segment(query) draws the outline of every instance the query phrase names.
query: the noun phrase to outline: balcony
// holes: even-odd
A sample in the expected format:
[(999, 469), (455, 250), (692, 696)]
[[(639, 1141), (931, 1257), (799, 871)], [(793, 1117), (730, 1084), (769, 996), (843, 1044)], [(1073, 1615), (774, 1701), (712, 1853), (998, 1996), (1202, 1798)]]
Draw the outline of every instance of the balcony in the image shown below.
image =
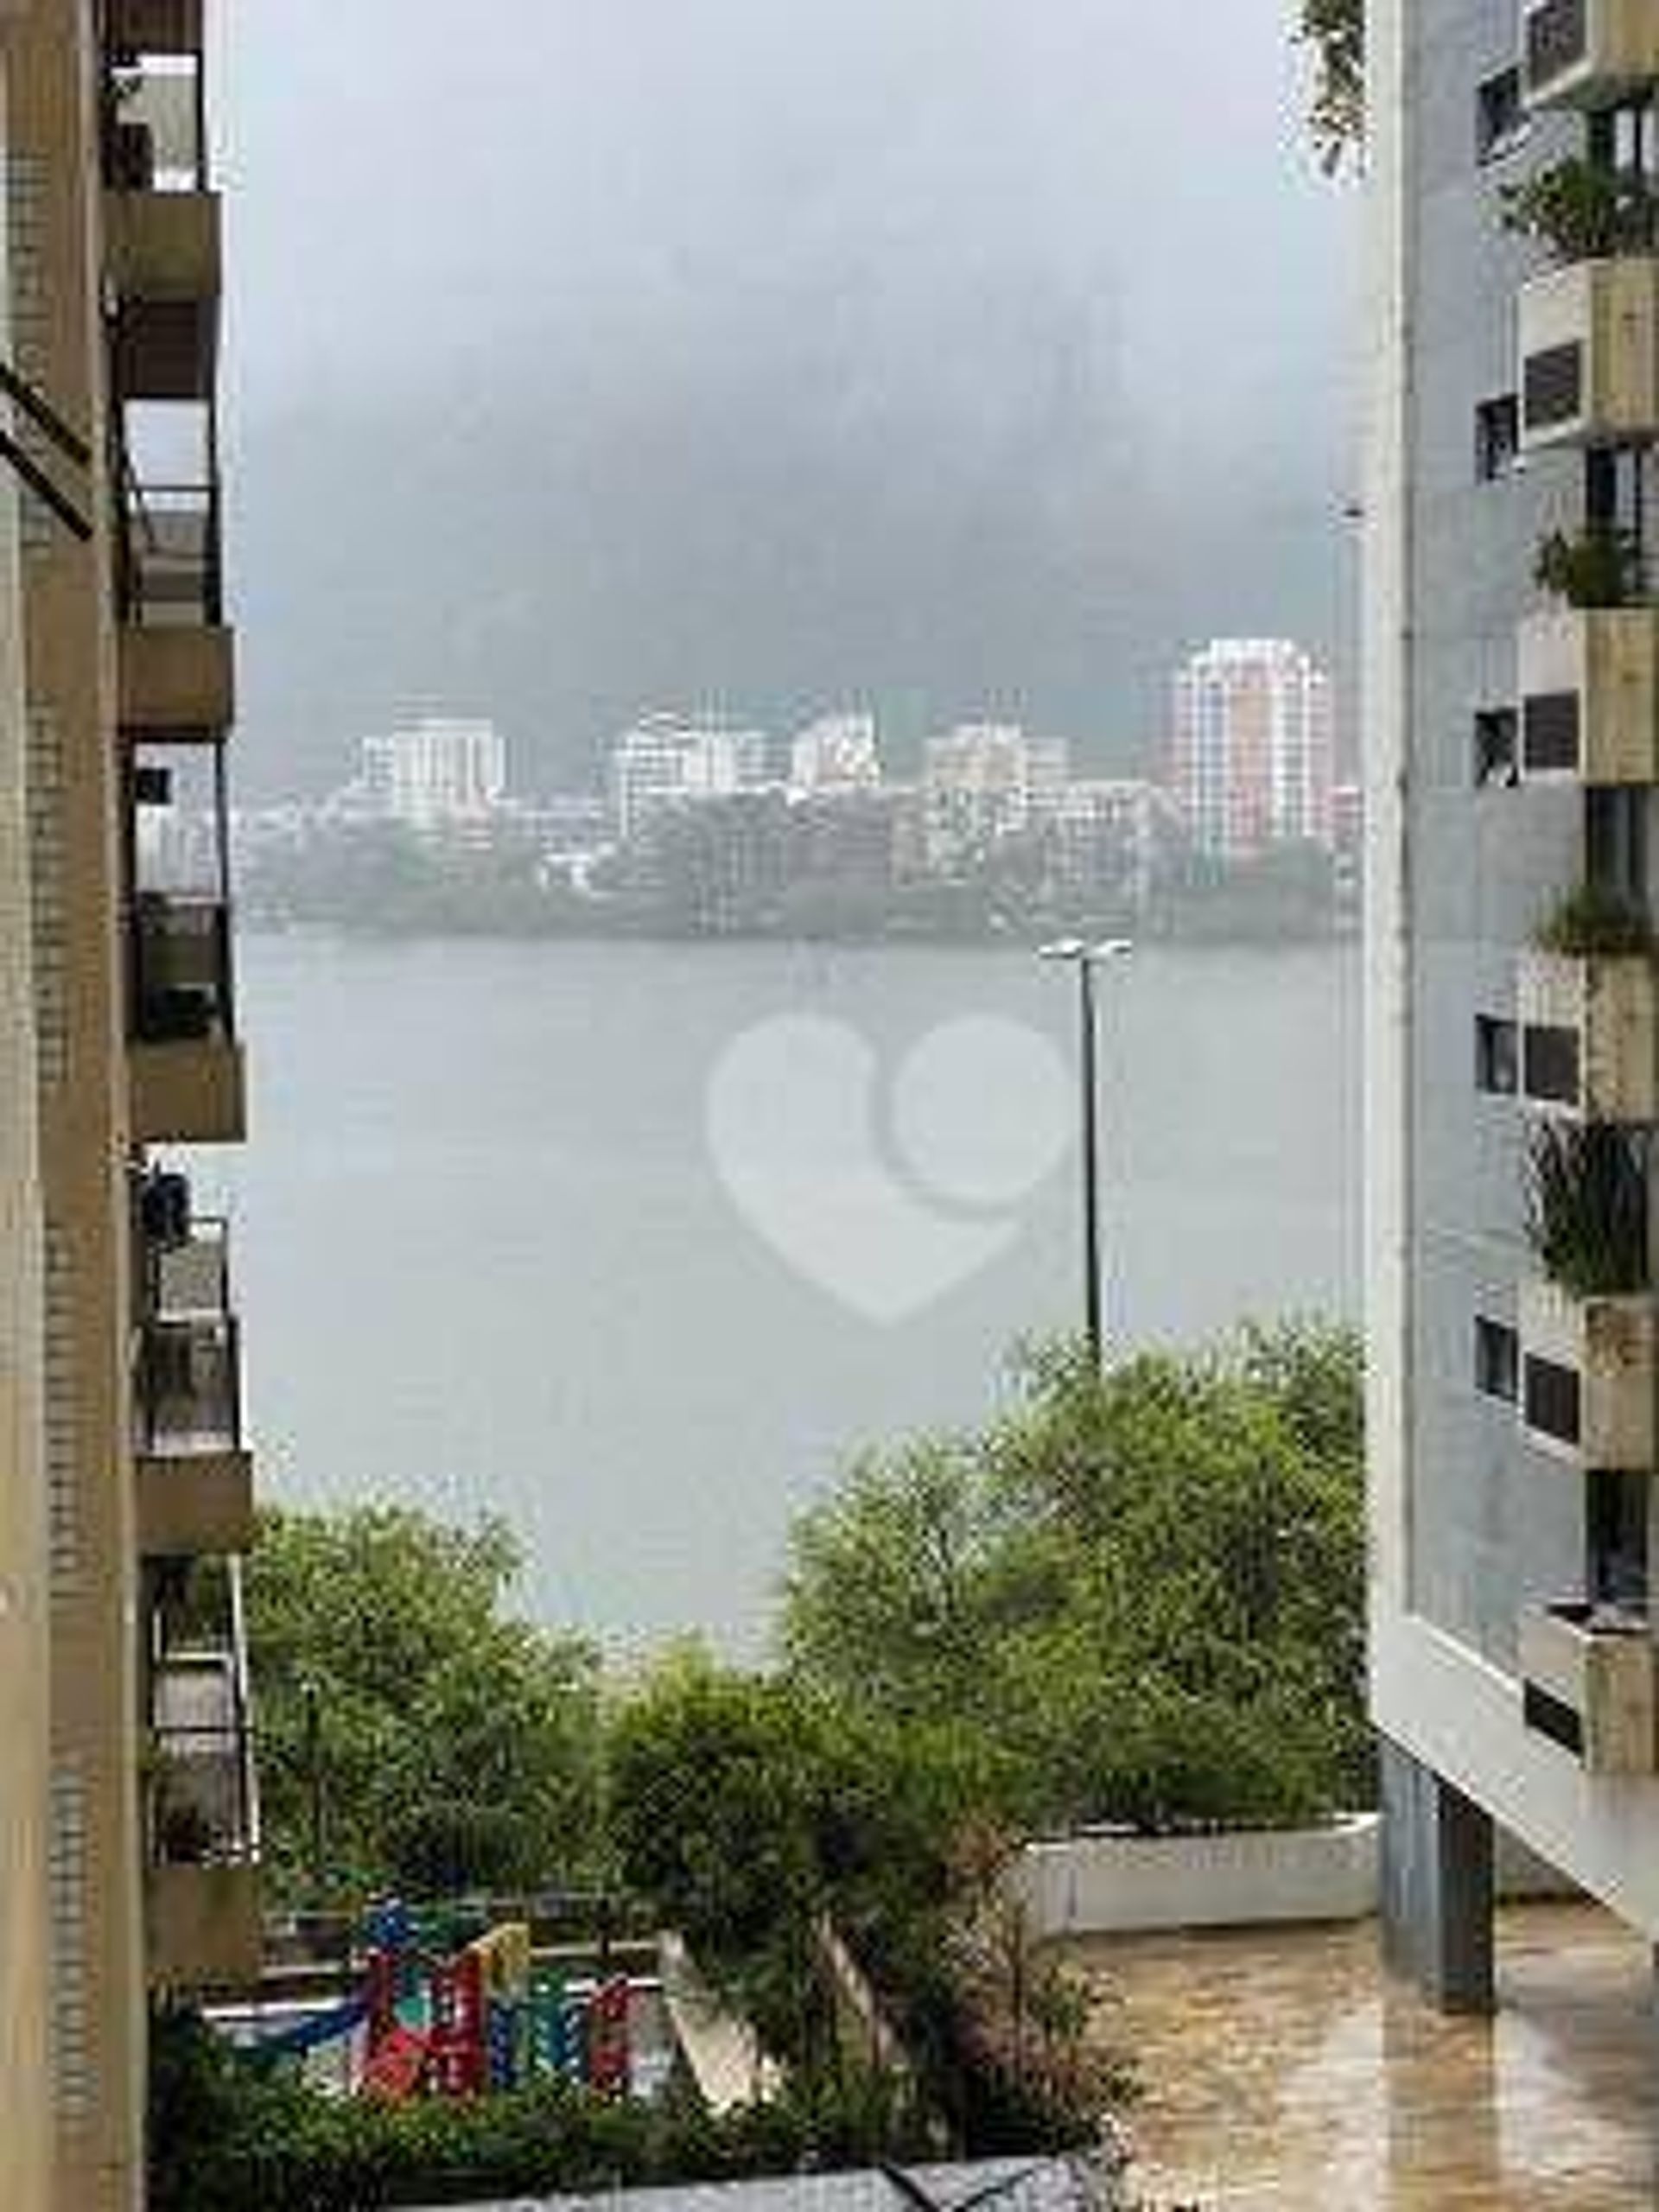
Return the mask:
[(1532, 108), (1577, 107), (1587, 110), (1608, 106), (1659, 77), (1659, 22), (1650, 0), (1539, 0), (1525, 12), (1523, 75), (1526, 99)]
[(220, 202), (215, 193), (124, 192), (105, 194), (109, 281), (115, 302), (113, 371), (117, 394), (124, 399), (202, 400), (212, 394), (216, 376), (222, 269)]
[(114, 302), (114, 384), (121, 399), (186, 400), (210, 397), (215, 376), (222, 276), (221, 206), (208, 187), (207, 148), (199, 23), (192, 26), (187, 9), (128, 9), (130, 39), (111, 45), (104, 153), (107, 276)]
[(1656, 1772), (1656, 1651), (1651, 1627), (1644, 1613), (1573, 1601), (1529, 1609), (1520, 1624), (1519, 1662), (1526, 1726), (1579, 1758), (1587, 1772), (1604, 1775), (1650, 1775)]
[(221, 899), (149, 892), (137, 894), (132, 912), (133, 1025), (130, 1064), (133, 1135), (141, 1142), (238, 1142), (246, 1132), (243, 1057), (234, 1035), (229, 907)]
[(1519, 976), (1518, 1009), (1522, 1034), (1520, 1092), (1529, 1104), (1605, 1121), (1635, 1123), (1659, 1122), (1659, 996), (1653, 959), (1646, 955), (1572, 957), (1536, 950), (1522, 957)]
[(1659, 782), (1659, 609), (1649, 606), (1571, 608), (1540, 615), (1522, 624), (1518, 639), (1521, 726), (1520, 775), (1522, 783), (1574, 780), (1587, 785), (1641, 785)]
[[(135, 1391), (135, 1434), (141, 1548), (148, 1557), (183, 1557), (246, 1552), (253, 1536), (252, 1461), (242, 1441), (239, 1330), (231, 1306), (226, 1224), (196, 1217), (177, 1234), (145, 1238)], [(149, 1189), (181, 1180), (156, 1178)]]
[(1659, 435), (1659, 257), (1632, 257), (1584, 262), (1543, 275), (1522, 289), (1519, 308), (1522, 448), (1526, 452), (1567, 445), (1647, 442)]
[(159, 1985), (188, 1987), (248, 1984), (258, 1977), (262, 1950), (257, 1888), (258, 1810), (241, 1640), (238, 1599), (233, 1649), (170, 1653), (156, 1663), (151, 1680), (151, 1767), (149, 1790), (149, 1865), (148, 1888), (150, 1976)]
[(224, 624), (219, 491), (216, 480), (182, 485), (139, 482), (130, 472), (120, 542), (119, 711), (122, 727), (130, 735), (152, 741), (189, 742), (222, 739), (235, 718), (233, 634)]
[(143, 55), (200, 56), (204, 44), (203, 0), (107, 0), (105, 43), (123, 66)]
[(1552, 1284), (1533, 1281), (1522, 1285), (1520, 1305), (1522, 1371), (1519, 1415), (1527, 1440), (1550, 1456), (1582, 1469), (1651, 1470), (1656, 1465), (1656, 1389), (1659, 1383), (1659, 1311), (1649, 1294), (1576, 1298)]

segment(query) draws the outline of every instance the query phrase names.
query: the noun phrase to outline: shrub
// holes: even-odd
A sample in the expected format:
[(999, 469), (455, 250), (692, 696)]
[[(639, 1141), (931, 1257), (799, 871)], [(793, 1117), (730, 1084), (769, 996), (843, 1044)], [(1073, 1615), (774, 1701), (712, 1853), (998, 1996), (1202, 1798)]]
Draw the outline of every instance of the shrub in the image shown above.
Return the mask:
[(486, 2101), (403, 2104), (327, 2098), (290, 2075), (261, 2075), (190, 2014), (174, 2013), (156, 2022), (151, 2050), (149, 2205), (152, 2212), (376, 2212), (376, 2208), (476, 2202), (515, 2196), (787, 2175), (810, 2166), (857, 2166), (925, 2154), (927, 2139), (892, 2086), (854, 2072), (715, 2119), (696, 2100), (672, 2098), (656, 2107), (610, 2102), (556, 2081)]
[(1636, 902), (1608, 887), (1586, 880), (1563, 895), (1544, 917), (1535, 933), (1535, 942), (1540, 950), (1572, 957), (1646, 956), (1654, 951), (1654, 935), (1647, 915)]
[(1643, 175), (1573, 156), (1561, 161), (1501, 193), (1503, 226), (1510, 232), (1546, 244), (1566, 264), (1651, 251), (1659, 234), (1659, 199)]
[(1543, 1123), (1535, 1134), (1529, 1152), (1528, 1238), (1550, 1279), (1580, 1297), (1622, 1295), (1643, 1289), (1648, 1280), (1648, 1147), (1645, 1134), (1611, 1123)]
[(1639, 602), (1646, 582), (1641, 541), (1635, 532), (1606, 524), (1591, 524), (1575, 537), (1557, 530), (1550, 533), (1539, 543), (1533, 575), (1537, 585), (1576, 608), (1615, 608)]

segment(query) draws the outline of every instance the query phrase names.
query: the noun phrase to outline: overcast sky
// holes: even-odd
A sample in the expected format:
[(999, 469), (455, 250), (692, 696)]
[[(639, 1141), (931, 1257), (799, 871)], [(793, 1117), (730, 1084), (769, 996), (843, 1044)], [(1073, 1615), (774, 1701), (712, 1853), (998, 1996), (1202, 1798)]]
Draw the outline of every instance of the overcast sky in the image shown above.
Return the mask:
[(233, 587), (243, 635), (242, 789), (253, 796), (338, 780), (355, 739), (415, 709), (493, 715), (525, 789), (593, 781), (607, 738), (642, 709), (713, 705), (779, 728), (836, 704), (869, 703), (906, 744), (924, 728), (988, 712), (1069, 735), (1101, 766), (1143, 760), (1161, 738), (1165, 673), (1180, 652), (1212, 633), (1283, 632), (1338, 646), (1352, 555), (1339, 510), (1352, 488), (1356, 204), (1318, 175), (1300, 141), (1301, 66), (1287, 45), (1288, 0), (239, 0), (220, 9), (216, 73), (232, 274), (226, 356)]

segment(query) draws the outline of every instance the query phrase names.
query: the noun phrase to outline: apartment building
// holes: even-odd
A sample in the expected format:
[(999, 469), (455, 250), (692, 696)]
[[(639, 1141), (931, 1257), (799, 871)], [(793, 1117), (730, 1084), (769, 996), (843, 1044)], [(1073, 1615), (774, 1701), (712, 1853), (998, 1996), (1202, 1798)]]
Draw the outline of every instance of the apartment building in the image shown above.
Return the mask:
[[(234, 686), (220, 549), (216, 377), (220, 275), (219, 206), (209, 180), (201, 0), (7, 0), (0, 9), (0, 99), (6, 182), (0, 386), (10, 418), (0, 469), (0, 2005), (8, 2200), (29, 2211), (95, 2212), (141, 2202), (146, 2003), (152, 1992), (238, 1984), (257, 1967), (257, 1829), (237, 1557), (251, 1538), (251, 1472), (238, 1421), (238, 1349), (223, 1224), (198, 1218), (175, 1147), (234, 1142), (245, 1128), (243, 1064), (232, 986), (224, 765)], [(207, 830), (168, 834), (184, 814)]]
[(1654, 942), (1659, 689), (1653, 448), (1659, 433), (1659, 4), (1641, 0), (1370, 0), (1372, 265), (1366, 669), (1369, 1260), (1373, 1546), (1372, 1702), (1384, 1743), (1387, 1924), (1396, 1954), (1450, 2006), (1491, 2004), (1493, 1828), (1507, 1828), (1651, 1937), (1659, 1934), (1659, 1785), (1652, 1583), (1659, 1391), (1654, 1134), (1659, 1107)]
[(1305, 842), (1330, 846), (1334, 748), (1332, 690), (1328, 675), (1306, 651), (1289, 640), (1221, 639), (1189, 657), (1175, 675), (1170, 785), (1196, 850), (1224, 861), (1246, 861), (1274, 844)]
[(760, 791), (767, 786), (771, 746), (766, 732), (670, 713), (647, 715), (616, 741), (611, 757), (611, 787), (619, 832), (625, 842), (632, 839), (652, 817), (686, 801), (732, 797)]
[(505, 741), (492, 722), (426, 716), (387, 735), (364, 740), (361, 749), (362, 768), (356, 788), (370, 814), (425, 834), (486, 823), (503, 806), (506, 788)]

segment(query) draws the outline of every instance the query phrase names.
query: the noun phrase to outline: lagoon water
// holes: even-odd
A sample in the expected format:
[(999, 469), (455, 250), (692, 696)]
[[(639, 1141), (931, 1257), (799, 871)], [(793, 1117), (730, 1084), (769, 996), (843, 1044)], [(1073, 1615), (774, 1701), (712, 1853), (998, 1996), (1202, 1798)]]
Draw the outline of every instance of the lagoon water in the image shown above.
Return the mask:
[[(370, 941), (296, 934), (245, 942), (240, 988), (252, 1065), (252, 1141), (245, 1153), (197, 1160), (199, 1191), (232, 1205), (251, 1422), (264, 1490), (280, 1502), (405, 1499), (448, 1515), (505, 1514), (527, 1545), (524, 1606), (625, 1648), (696, 1627), (736, 1652), (764, 1646), (790, 1518), (857, 1450), (930, 1425), (978, 1420), (1002, 1392), (1014, 1339), (1074, 1325), (1080, 1307), (1077, 1152), (1067, 1148), (1076, 1002), (1071, 977), (1015, 951)], [(1103, 982), (1105, 1223), (1112, 1332), (1131, 1344), (1195, 1340), (1254, 1315), (1357, 1310), (1360, 964), (1351, 948), (1147, 950)]]

